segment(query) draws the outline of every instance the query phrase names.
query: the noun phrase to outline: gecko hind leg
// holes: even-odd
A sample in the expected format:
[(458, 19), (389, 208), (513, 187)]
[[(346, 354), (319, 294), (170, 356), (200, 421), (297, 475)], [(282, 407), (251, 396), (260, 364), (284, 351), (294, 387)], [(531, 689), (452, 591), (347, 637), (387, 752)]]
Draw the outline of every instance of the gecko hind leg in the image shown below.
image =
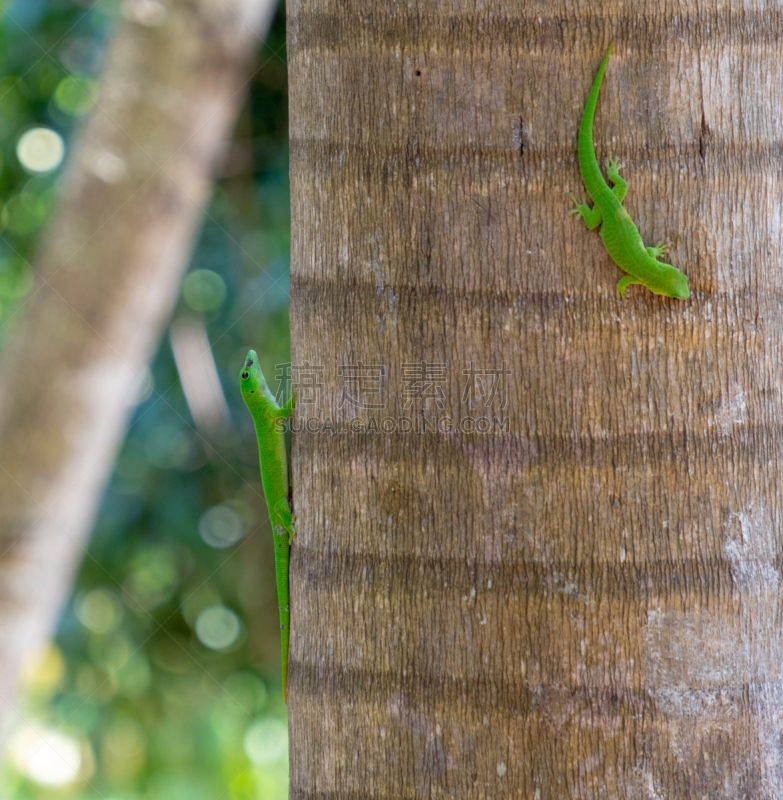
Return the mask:
[(631, 275), (627, 275), (618, 282), (616, 293), (618, 298), (623, 298), (626, 290), (628, 286), (637, 284), (639, 285), (643, 285), (642, 281)]

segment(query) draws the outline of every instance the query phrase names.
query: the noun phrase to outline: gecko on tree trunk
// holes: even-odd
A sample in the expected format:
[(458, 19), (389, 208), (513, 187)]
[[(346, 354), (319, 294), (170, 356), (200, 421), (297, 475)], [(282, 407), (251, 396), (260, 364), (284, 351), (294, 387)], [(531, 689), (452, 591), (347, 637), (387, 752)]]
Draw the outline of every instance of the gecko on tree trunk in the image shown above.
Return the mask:
[(606, 249), (615, 262), (627, 275), (617, 283), (617, 296), (622, 298), (629, 285), (638, 284), (645, 286), (652, 292), (673, 298), (686, 299), (690, 296), (687, 277), (676, 268), (656, 260), (668, 251), (670, 245), (659, 242), (653, 247), (646, 247), (636, 226), (622, 204), (628, 189), (627, 182), (619, 175), (619, 163), (610, 153), (606, 161), (607, 174), (614, 187), (609, 186), (603, 176), (595, 154), (592, 131), (595, 111), (600, 88), (612, 48), (610, 43), (589, 94), (579, 127), (578, 140), (578, 159), (583, 182), (594, 204), (591, 209), (585, 200), (581, 204), (571, 195), (576, 207), (568, 213), (580, 216), (591, 231), (601, 225), (600, 235)]
[(295, 393), (283, 407), (278, 406), (267, 385), (254, 350), (249, 350), (241, 375), (241, 389), (243, 398), (253, 418), (258, 444), (262, 482), (274, 536), (276, 581), (278, 597), (281, 638), (281, 664), (284, 698), (287, 704), (287, 684), (290, 616), (289, 597), (289, 566), (290, 546), (295, 533), (293, 516), (290, 509), (288, 467), (283, 421), (291, 415), (295, 401)]

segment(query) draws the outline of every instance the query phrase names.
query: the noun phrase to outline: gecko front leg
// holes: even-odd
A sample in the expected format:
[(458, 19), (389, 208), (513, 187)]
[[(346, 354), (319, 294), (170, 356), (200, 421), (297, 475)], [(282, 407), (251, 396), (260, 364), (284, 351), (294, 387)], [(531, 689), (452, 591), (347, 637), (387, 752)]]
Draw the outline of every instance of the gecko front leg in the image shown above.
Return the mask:
[(657, 260), (661, 256), (668, 252), (671, 247), (671, 243), (662, 243), (660, 240), (655, 246), (646, 248), (647, 253), (653, 258)]
[(571, 209), (568, 213), (580, 216), (584, 221), (588, 229), (593, 230), (601, 224), (602, 220), (602, 216), (600, 208), (596, 205), (591, 208), (587, 203), (585, 196), (583, 195), (583, 202), (580, 204), (572, 193), (570, 197), (576, 208)]
[(627, 193), (628, 188), (628, 184), (621, 176), (619, 172), (620, 166), (619, 162), (610, 152), (605, 162), (607, 174), (613, 185), (612, 190), (617, 200), (622, 203)]
[(294, 526), (294, 517), (290, 510), (287, 498), (281, 498), (274, 506), (271, 510), (270, 516), (272, 520), (273, 525), (278, 533), (278, 535), (283, 531), (287, 532), (289, 539), (289, 546), (292, 542), (293, 538), (296, 534)]

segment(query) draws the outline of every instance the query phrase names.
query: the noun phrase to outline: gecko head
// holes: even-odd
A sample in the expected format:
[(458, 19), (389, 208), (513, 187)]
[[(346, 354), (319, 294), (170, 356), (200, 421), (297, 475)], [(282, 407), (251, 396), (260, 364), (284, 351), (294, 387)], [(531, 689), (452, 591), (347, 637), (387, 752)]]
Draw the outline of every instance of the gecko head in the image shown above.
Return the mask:
[(678, 271), (672, 282), (670, 288), (670, 296), (677, 299), (688, 299), (690, 295), (687, 276), (686, 276)]
[(240, 376), (240, 384), (243, 397), (246, 403), (263, 395), (268, 391), (266, 385), (264, 377), (259, 365), (257, 353), (251, 349), (247, 355)]

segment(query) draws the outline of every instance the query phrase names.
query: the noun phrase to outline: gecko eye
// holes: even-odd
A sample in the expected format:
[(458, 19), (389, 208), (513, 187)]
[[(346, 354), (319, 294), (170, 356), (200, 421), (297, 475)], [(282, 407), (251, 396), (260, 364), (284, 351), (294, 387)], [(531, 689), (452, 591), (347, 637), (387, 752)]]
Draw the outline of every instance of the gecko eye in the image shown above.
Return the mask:
[(249, 374), (247, 370), (246, 370), (242, 372), (242, 377), (243, 379), (247, 379), (249, 376)]

